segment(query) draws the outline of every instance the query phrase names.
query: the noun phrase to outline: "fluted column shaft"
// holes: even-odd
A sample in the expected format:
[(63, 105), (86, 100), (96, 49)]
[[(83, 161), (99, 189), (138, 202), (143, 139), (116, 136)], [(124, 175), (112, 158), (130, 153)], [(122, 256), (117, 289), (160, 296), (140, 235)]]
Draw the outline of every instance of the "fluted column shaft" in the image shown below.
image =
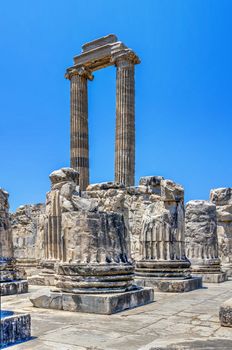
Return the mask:
[(71, 151), (70, 149), (71, 157), (71, 167), (78, 170), (80, 175), (79, 180), (80, 190), (85, 190), (89, 183), (89, 151), (88, 128), (88, 102), (87, 79), (93, 80), (91, 75), (82, 68), (75, 70), (69, 76), (71, 84), (71, 123), (70, 127), (71, 131)]
[(116, 62), (117, 71), (116, 78), (117, 78), (116, 85), (116, 130), (115, 153), (115, 181), (123, 184), (126, 186), (134, 186), (135, 160), (135, 92), (134, 69), (134, 64), (132, 61), (125, 59), (121, 59)]

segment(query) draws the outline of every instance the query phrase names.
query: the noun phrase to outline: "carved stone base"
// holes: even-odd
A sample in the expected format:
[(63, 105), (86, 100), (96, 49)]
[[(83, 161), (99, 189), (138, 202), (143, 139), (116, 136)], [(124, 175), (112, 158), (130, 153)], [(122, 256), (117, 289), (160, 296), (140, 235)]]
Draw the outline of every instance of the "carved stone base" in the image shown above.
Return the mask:
[(0, 332), (1, 346), (3, 347), (7, 347), (14, 344), (23, 342), (24, 341), (29, 340), (31, 336), (31, 321), (30, 314), (19, 314), (18, 313), (8, 316), (7, 315), (0, 320)]
[(133, 308), (141, 306), (150, 303), (154, 301), (154, 293), (153, 289), (149, 288), (141, 288), (122, 293), (104, 294), (79, 294), (56, 292), (49, 292), (46, 294), (41, 293), (40, 295), (38, 294), (30, 298), (30, 300), (35, 307), (41, 308), (45, 308), (61, 310), (67, 311), (88, 313), (101, 314), (113, 314), (124, 310)]
[(28, 284), (31, 285), (35, 285), (50, 286), (54, 286), (55, 284), (55, 274), (49, 274), (41, 273), (41, 274), (29, 277), (28, 278)]
[(35, 275), (39, 273), (40, 272), (39, 268), (39, 264), (37, 260), (35, 259), (17, 259), (16, 261), (16, 265), (18, 272), (19, 270), (20, 276), (26, 275), (25, 276), (25, 277)]
[(125, 292), (133, 288), (134, 269), (133, 265), (128, 263), (122, 264), (116, 264), (112, 263), (104, 264), (69, 264), (63, 263), (58, 266), (58, 273), (56, 276), (55, 286), (64, 292), (73, 293), (93, 294), (112, 293), (120, 293)]
[(179, 293), (188, 292), (202, 287), (202, 278), (200, 277), (193, 277), (185, 279), (177, 279), (166, 278), (144, 277), (140, 277), (136, 276), (135, 281), (138, 286), (147, 287), (151, 287), (160, 292), (170, 292)]
[(227, 276), (228, 277), (232, 277), (232, 264), (228, 264), (230, 263), (226, 264), (223, 264), (221, 267), (223, 272), (226, 272)]
[(164, 260), (142, 260), (137, 262), (136, 263), (136, 267), (135, 269), (136, 277), (145, 277), (160, 278), (181, 279), (191, 278), (190, 267), (190, 262), (187, 260), (172, 260), (168, 261)]
[(220, 283), (224, 282), (228, 280), (227, 273), (225, 272), (222, 272), (218, 273), (202, 273), (200, 274), (192, 273), (193, 278), (194, 277), (202, 277), (202, 282), (207, 283)]
[(223, 303), (220, 308), (219, 315), (220, 322), (222, 326), (231, 327), (232, 327), (232, 298)]
[(17, 294), (26, 293), (28, 292), (28, 284), (27, 280), (18, 280), (20, 281), (2, 282), (0, 284), (0, 294), (1, 296)]
[(41, 271), (38, 275), (35, 275), (28, 277), (28, 283), (31, 285), (37, 285), (50, 286), (54, 286), (55, 284), (55, 272), (56, 268), (57, 260), (43, 260), (40, 265)]
[(206, 283), (219, 283), (224, 282), (227, 280), (227, 276), (226, 272), (222, 272), (221, 267), (221, 263), (219, 258), (216, 258), (212, 259), (206, 259), (201, 261), (200, 262), (198, 258), (198, 261), (194, 261), (194, 259), (191, 259), (192, 264), (191, 267), (191, 272), (193, 276), (195, 276), (202, 277), (202, 281)]

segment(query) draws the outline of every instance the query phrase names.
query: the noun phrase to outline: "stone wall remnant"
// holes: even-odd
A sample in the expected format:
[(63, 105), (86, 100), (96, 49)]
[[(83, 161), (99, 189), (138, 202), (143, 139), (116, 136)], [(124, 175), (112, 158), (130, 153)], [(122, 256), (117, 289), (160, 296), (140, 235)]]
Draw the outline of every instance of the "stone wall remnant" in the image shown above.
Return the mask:
[(20, 206), (15, 212), (10, 214), (10, 220), (11, 224), (12, 232), (14, 255), (16, 262), (17, 266), (20, 270), (24, 269), (27, 275), (30, 276), (36, 273), (40, 262), (44, 258), (43, 253), (43, 236), (41, 230), (43, 230), (43, 215), (45, 211), (45, 205), (41, 203), (33, 205), (28, 205)]
[[(170, 180), (166, 180), (160, 176), (147, 176), (140, 179), (139, 186), (135, 187), (126, 187), (118, 183), (114, 183), (110, 182), (106, 183), (89, 185), (86, 190), (81, 194), (85, 198), (94, 199), (97, 201), (99, 210), (112, 210), (117, 212), (123, 214), (126, 228), (128, 232), (128, 244), (130, 248), (130, 253), (136, 264), (136, 281), (144, 285), (152, 284), (163, 290), (162, 278), (158, 279), (168, 273), (169, 280), (165, 281), (165, 290), (176, 291), (180, 291), (192, 289), (200, 285), (199, 279), (191, 279), (189, 268), (190, 262), (185, 258), (184, 225), (184, 221), (183, 188)], [(181, 280), (174, 285), (170, 279), (178, 276)], [(159, 260), (164, 260), (161, 267)]]
[(13, 251), (12, 232), (10, 223), (9, 212), (9, 207), (8, 200), (9, 194), (4, 190), (0, 188), (0, 295), (7, 295), (19, 293), (23, 293), (28, 291), (28, 285), (26, 280), (20, 280), (20, 276), (16, 268), (15, 264), (15, 260), (13, 256)]
[[(44, 294), (31, 298), (33, 305), (39, 307), (46, 307), (67, 310), (108, 314), (124, 310), (125, 308), (138, 306), (153, 301), (153, 290), (138, 288), (134, 283), (134, 266), (130, 256), (126, 229), (123, 214), (103, 209), (95, 198), (82, 198), (79, 193), (79, 187), (76, 180), (79, 175), (75, 169), (63, 168), (50, 174), (52, 184), (51, 191), (47, 194), (46, 208), (47, 232), (45, 232), (45, 255), (47, 259), (44, 265), (47, 269), (44, 274), (48, 273), (49, 267), (54, 284), (58, 291)], [(114, 298), (109, 296), (114, 293)], [(52, 303), (55, 297), (56, 302)]]

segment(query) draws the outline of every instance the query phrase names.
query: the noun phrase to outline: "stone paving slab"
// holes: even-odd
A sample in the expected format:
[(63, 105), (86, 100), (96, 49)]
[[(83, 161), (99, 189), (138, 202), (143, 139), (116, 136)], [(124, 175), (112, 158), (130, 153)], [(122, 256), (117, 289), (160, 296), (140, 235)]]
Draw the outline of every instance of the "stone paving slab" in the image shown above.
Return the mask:
[(200, 289), (185, 294), (155, 293), (155, 302), (135, 309), (127, 310), (115, 315), (98, 315), (34, 308), (29, 300), (30, 295), (45, 287), (29, 286), (29, 293), (13, 296), (4, 296), (2, 300), (4, 309), (22, 312), (30, 312), (32, 320), (32, 336), (35, 338), (28, 342), (10, 347), (14, 350), (93, 350), (198, 350), (232, 350), (232, 328), (221, 327), (218, 316), (220, 304), (232, 296), (232, 280), (221, 284), (209, 284)]

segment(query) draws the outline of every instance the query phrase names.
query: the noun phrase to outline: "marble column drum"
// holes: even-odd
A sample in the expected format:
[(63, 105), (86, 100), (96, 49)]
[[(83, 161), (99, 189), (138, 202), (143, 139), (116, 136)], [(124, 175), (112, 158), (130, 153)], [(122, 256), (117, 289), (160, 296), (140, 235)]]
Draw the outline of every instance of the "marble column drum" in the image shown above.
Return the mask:
[(203, 282), (210, 283), (215, 283), (224, 282), (227, 278), (226, 273), (221, 272), (221, 262), (218, 253), (217, 223), (216, 214), (216, 205), (208, 201), (200, 200), (193, 200), (186, 203), (185, 226), (186, 254), (191, 262), (191, 271), (194, 276), (202, 276)]
[(71, 102), (71, 146), (70, 144), (71, 150), (71, 167), (78, 170), (80, 174), (80, 190), (85, 190), (89, 183), (89, 147), (88, 124), (88, 79), (93, 81), (93, 77), (89, 71), (82, 67), (80, 67), (69, 72), (66, 76), (70, 80), (71, 88), (71, 94), (70, 98)]
[(126, 186), (134, 186), (135, 160), (135, 99), (134, 66), (133, 62), (125, 57), (116, 61), (117, 72), (116, 91), (116, 131), (115, 154), (115, 181), (123, 184)]
[(161, 196), (157, 196), (157, 201), (147, 206), (142, 219), (142, 225), (140, 237), (140, 253), (141, 259), (136, 262), (136, 281), (139, 285), (153, 287), (164, 292), (186, 292), (201, 287), (201, 278), (192, 278), (190, 270), (190, 261), (186, 258), (185, 251), (184, 228), (184, 192), (182, 187), (169, 180), (160, 180), (160, 192)]

